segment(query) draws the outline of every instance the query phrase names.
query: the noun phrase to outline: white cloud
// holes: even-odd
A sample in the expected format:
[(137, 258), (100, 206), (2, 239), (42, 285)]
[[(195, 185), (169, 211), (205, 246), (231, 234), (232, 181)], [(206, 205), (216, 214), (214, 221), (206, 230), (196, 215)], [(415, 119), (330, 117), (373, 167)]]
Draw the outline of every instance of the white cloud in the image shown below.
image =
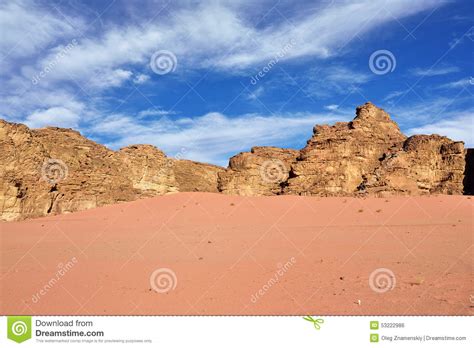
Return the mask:
[(336, 94), (345, 94), (359, 90), (361, 85), (367, 83), (372, 77), (371, 75), (353, 70), (347, 67), (341, 66), (333, 66), (328, 68), (324, 68), (314, 69), (310, 72), (308, 77), (310, 81), (305, 88), (306, 92), (311, 95), (322, 98), (326, 98)]
[(474, 86), (474, 78), (470, 77), (472, 78), (466, 78), (442, 84), (436, 87), (439, 89), (453, 89), (466, 88), (469, 86)]
[(407, 102), (403, 104), (391, 105), (387, 105), (384, 109), (396, 118), (396, 121), (404, 128), (411, 128), (415, 125), (421, 125), (436, 122), (440, 119), (452, 118), (456, 116), (458, 108), (456, 104), (462, 102), (461, 98), (458, 99), (455, 104), (453, 99), (441, 97), (423, 100), (419, 100), (415, 102)]
[[(400, 0), (382, 1), (364, 0), (356, 3), (350, 2), (333, 2), (325, 8), (311, 9), (292, 19), (292, 23), (282, 18), (280, 22), (267, 26), (257, 26), (258, 22), (253, 23), (245, 18), (246, 3), (239, 3), (231, 5), (214, 2), (207, 2), (198, 6), (186, 7), (172, 11), (170, 18), (160, 18), (145, 26), (130, 25), (110, 28), (97, 38), (88, 37), (81, 39), (79, 44), (55, 69), (50, 78), (65, 79), (73, 78), (77, 79), (95, 75), (102, 70), (113, 71), (129, 64), (139, 64), (143, 67), (147, 66), (150, 58), (154, 51), (166, 49), (173, 52), (180, 62), (177, 71), (198, 68), (216, 68), (230, 72), (236, 72), (248, 67), (257, 67), (278, 55), (289, 42), (294, 43), (280, 60), (287, 60), (302, 57), (313, 57), (324, 58), (338, 54), (356, 35), (360, 36), (381, 25), (434, 7), (443, 3), (437, 0), (422, 0), (414, 2), (410, 0)], [(45, 56), (39, 63), (40, 67), (50, 61), (51, 57)]]
[(459, 67), (451, 66), (449, 67), (425, 68), (419, 68), (411, 69), (410, 72), (415, 76), (421, 76), (428, 77), (444, 75), (452, 73), (459, 72), (460, 71)]
[(2, 33), (0, 36), (0, 49), (3, 59), (13, 59), (17, 57), (23, 57), (35, 54), (57, 40), (74, 35), (77, 28), (82, 28), (83, 24), (81, 20), (69, 17), (65, 20), (62, 16), (54, 15), (49, 11), (37, 5), (33, 1), (21, 0), (16, 1), (2, 1), (0, 4), (0, 26)]
[(114, 70), (104, 70), (99, 72), (93, 76), (91, 78), (87, 83), (87, 87), (101, 89), (113, 87), (117, 87), (121, 86), (123, 82), (128, 80), (132, 77), (133, 73), (128, 70), (119, 69)]
[[(23, 122), (26, 115), (29, 115), (39, 110), (45, 110), (56, 107), (62, 107), (66, 109), (71, 110), (78, 114), (85, 110), (85, 105), (77, 96), (66, 89), (57, 89), (47, 88), (40, 86), (35, 86), (31, 84), (25, 86), (23, 80), (10, 84), (11, 90), (11, 94), (2, 96), (2, 111), (11, 121)], [(93, 106), (90, 102), (88, 108), (92, 110)]]
[(143, 118), (143, 117), (156, 116), (163, 116), (172, 115), (176, 113), (173, 111), (164, 110), (156, 108), (150, 108), (152, 109), (143, 110), (138, 113), (138, 117)]
[(256, 100), (260, 97), (261, 97), (264, 92), (264, 90), (263, 86), (260, 86), (248, 93), (247, 98), (249, 100)]
[(437, 134), (446, 136), (453, 140), (460, 141), (464, 141), (466, 147), (473, 148), (474, 146), (474, 111), (468, 111), (466, 112), (462, 112), (456, 117), (442, 120), (422, 126), (412, 128), (407, 131), (407, 134), (411, 135), (416, 134)]
[(150, 79), (150, 76), (145, 74), (139, 74), (134, 77), (133, 82), (136, 84), (142, 84), (146, 82)]
[(78, 128), (80, 118), (79, 114), (69, 109), (62, 107), (53, 107), (48, 109), (36, 111), (30, 115), (26, 119), (25, 124), (32, 128), (38, 128), (50, 126), (54, 126), (66, 128)]
[(316, 11), (306, 11), (305, 16), (301, 16), (290, 23), (285, 19), (280, 26), (274, 26), (260, 30), (253, 28), (236, 28), (250, 39), (246, 40), (241, 37), (230, 55), (225, 53), (218, 56), (218, 65), (225, 68), (236, 68), (261, 62), (272, 58), (278, 54), (281, 49), (291, 41), (296, 42), (293, 48), (285, 55), (284, 59), (311, 56), (323, 58), (336, 54), (340, 50), (357, 35), (362, 35), (382, 24), (414, 14), (441, 4), (441, 1), (424, 0), (415, 2), (407, 0), (377, 1), (366, 0), (355, 2), (331, 2), (327, 8), (320, 8)]
[(335, 104), (330, 104), (332, 105), (327, 105), (323, 107), (327, 110), (328, 110), (332, 111), (337, 110), (339, 106)]
[(164, 119), (144, 124), (136, 121), (133, 117), (122, 115), (115, 115), (105, 118), (99, 123), (92, 125), (89, 131), (96, 135), (101, 135), (116, 139), (108, 145), (115, 148), (132, 144), (141, 143), (153, 144), (172, 156), (186, 147), (186, 156), (190, 159), (222, 165), (226, 165), (229, 157), (241, 151), (248, 151), (252, 146), (261, 145), (274, 145), (280, 143), (287, 143), (311, 136), (313, 126), (317, 123), (330, 123), (342, 120), (340, 115), (301, 114), (268, 116), (253, 114), (247, 114), (232, 118), (219, 113), (210, 113), (191, 119), (187, 118), (174, 120)]
[(384, 101), (388, 101), (395, 98), (405, 94), (409, 92), (408, 90), (404, 91), (394, 91), (387, 94), (383, 99)]

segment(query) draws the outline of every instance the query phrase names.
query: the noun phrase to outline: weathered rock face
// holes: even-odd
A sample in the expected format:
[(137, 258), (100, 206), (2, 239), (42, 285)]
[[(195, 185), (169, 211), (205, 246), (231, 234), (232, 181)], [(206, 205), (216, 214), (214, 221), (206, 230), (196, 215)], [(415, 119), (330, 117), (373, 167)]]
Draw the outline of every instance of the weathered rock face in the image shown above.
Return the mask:
[(261, 195), (268, 195), (281, 194), (282, 190), (282, 184), (286, 182), (289, 176), (289, 172), (291, 167), (295, 162), (300, 151), (270, 147), (253, 147), (250, 152), (244, 152), (232, 157), (229, 162), (229, 168), (219, 174), (219, 190), (224, 193), (250, 196)]
[(373, 195), (415, 195), (435, 193), (456, 194), (463, 194), (463, 183), (470, 182), (464, 179), (465, 153), (462, 142), (457, 142), (437, 135), (427, 136), (421, 135), (408, 138), (402, 134), (398, 126), (385, 111), (370, 103), (357, 107), (355, 119), (351, 122), (337, 123), (333, 126), (314, 126), (314, 134), (301, 151), (287, 150), (271, 147), (253, 148), (251, 152), (241, 153), (231, 158), (228, 170), (219, 174), (219, 190), (225, 193), (244, 195), (257, 195), (290, 194), (328, 196)]
[(187, 160), (174, 160), (172, 168), (179, 192), (218, 192), (218, 176), (224, 169), (218, 166)]
[(389, 153), (385, 153), (378, 167), (371, 173), (365, 176), (360, 189), (370, 194), (382, 195), (399, 194), (415, 195), (436, 193), (445, 194), (462, 194), (465, 165), (465, 153), (463, 143), (452, 141), (448, 138), (437, 135), (416, 135), (409, 138), (404, 142), (402, 147)]
[[(167, 158), (164, 153), (152, 146), (146, 145), (129, 146), (116, 152), (85, 138), (75, 131), (66, 129), (50, 128), (31, 130), (23, 125), (0, 121), (0, 220), (15, 220), (83, 210), (109, 204), (178, 191), (187, 189), (182, 180), (189, 180), (188, 184), (195, 191), (217, 191), (217, 172), (224, 168), (203, 164), (198, 165), (197, 175), (184, 178), (182, 174), (175, 175), (175, 160)], [(183, 171), (183, 164), (177, 164), (177, 172)]]
[(1, 210), (1, 218), (7, 220), (22, 218), (43, 216), (49, 214), (77, 211), (112, 203), (134, 199), (135, 195), (128, 179), (120, 173), (121, 162), (114, 158), (114, 153), (106, 148), (84, 138), (77, 132), (70, 130), (55, 128), (50, 128), (39, 130), (30, 130), (26, 126), (2, 122), (0, 124), (0, 152), (3, 156), (0, 164), (1, 190), (0, 194)]
[(333, 126), (314, 126), (314, 134), (300, 154), (296, 163), (292, 166), (291, 175), (284, 193), (306, 195), (348, 195), (356, 193), (364, 175), (372, 173), (379, 164), (379, 160), (385, 152), (402, 143), (406, 137), (401, 133), (397, 124), (391, 120), (388, 114), (370, 103), (357, 108), (356, 117), (352, 122), (344, 123), (337, 123)]
[(132, 187), (138, 191), (142, 197), (150, 197), (162, 194), (179, 191), (177, 182), (173, 172), (173, 165), (174, 161), (166, 156), (162, 151), (151, 145), (133, 145), (120, 149), (115, 155), (125, 166), (124, 170), (128, 173), (129, 178), (132, 182)]

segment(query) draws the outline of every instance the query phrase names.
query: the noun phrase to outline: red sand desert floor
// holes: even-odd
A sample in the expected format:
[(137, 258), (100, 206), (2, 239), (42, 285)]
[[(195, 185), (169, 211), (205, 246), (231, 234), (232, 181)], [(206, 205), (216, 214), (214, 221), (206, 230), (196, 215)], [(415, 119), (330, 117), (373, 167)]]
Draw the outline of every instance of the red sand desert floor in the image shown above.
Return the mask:
[(321, 314), (357, 315), (370, 314), (417, 315), (425, 314), (472, 315), (474, 306), (473, 272), (473, 198), (464, 196), (403, 197), (355, 199), (284, 196), (274, 197), (240, 197), (206, 193), (180, 193), (65, 215), (1, 224), (1, 249), (0, 314), (122, 314), (126, 315), (151, 314), (209, 315), (214, 314)]

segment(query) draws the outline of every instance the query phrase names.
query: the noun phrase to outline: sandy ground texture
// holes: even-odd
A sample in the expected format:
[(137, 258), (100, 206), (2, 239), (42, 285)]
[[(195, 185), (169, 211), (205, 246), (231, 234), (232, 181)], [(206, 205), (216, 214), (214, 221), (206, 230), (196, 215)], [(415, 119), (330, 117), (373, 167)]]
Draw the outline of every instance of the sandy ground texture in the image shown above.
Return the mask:
[(240, 197), (206, 193), (180, 193), (59, 216), (1, 224), (1, 279), (0, 314), (57, 314), (136, 315), (141, 314), (218, 315), (290, 314), (345, 315), (389, 314), (396, 315), (472, 315), (474, 311), (473, 266), (473, 197), (447, 196), (380, 198), (332, 198), (285, 196), (271, 197)]

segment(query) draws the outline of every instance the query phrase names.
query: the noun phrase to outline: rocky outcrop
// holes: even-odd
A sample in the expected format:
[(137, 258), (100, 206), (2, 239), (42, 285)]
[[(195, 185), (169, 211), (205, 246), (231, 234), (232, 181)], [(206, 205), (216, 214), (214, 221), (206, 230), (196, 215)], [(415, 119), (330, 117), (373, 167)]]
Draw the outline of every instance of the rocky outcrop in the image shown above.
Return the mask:
[(407, 139), (401, 132), (398, 126), (384, 110), (377, 108), (371, 102), (357, 108), (356, 115), (353, 121), (346, 123), (337, 123), (333, 126), (314, 126), (314, 134), (300, 154), (296, 163), (292, 166), (291, 175), (284, 193), (304, 195), (347, 195), (354, 194), (361, 182), (363, 176), (374, 171), (379, 164), (379, 160), (385, 152)]
[(116, 202), (133, 200), (136, 196), (129, 180), (121, 172), (122, 163), (114, 156), (114, 152), (81, 136), (78, 132), (66, 129), (54, 128), (31, 130), (25, 126), (0, 121), (0, 152), (2, 156), (0, 163), (0, 195), (1, 219), (12, 220), (20, 218), (37, 217), (51, 214), (78, 211)]
[(386, 112), (369, 102), (357, 108), (353, 121), (313, 127), (313, 135), (302, 150), (283, 149), (275, 147), (253, 147), (250, 152), (243, 152), (231, 158), (227, 169), (212, 165), (186, 160), (169, 158), (163, 152), (151, 145), (133, 145), (114, 151), (85, 138), (79, 133), (70, 129), (50, 128), (32, 130), (23, 125), (0, 121), (0, 220), (14, 220), (83, 210), (109, 204), (176, 192), (193, 191), (218, 192), (241, 195), (273, 195), (286, 194), (332, 196), (374, 195), (379, 196), (395, 195), (446, 194), (474, 194), (474, 151), (466, 151), (463, 144), (438, 135), (417, 135), (407, 138)]
[(79, 133), (70, 129), (50, 128), (32, 130), (23, 125), (10, 123), (0, 120), (0, 219), (8, 221), (84, 210), (109, 204), (185, 190), (189, 186), (194, 191), (217, 191), (217, 172), (224, 168), (203, 164), (188, 164), (195, 174), (184, 177), (182, 173), (187, 167), (178, 161), (166, 157), (164, 153), (151, 145), (136, 145), (127, 147), (115, 152), (85, 138)]
[(132, 183), (132, 187), (144, 197), (149, 197), (179, 191), (178, 184), (173, 171), (173, 159), (167, 158), (163, 152), (155, 147), (150, 145), (133, 145), (121, 149), (114, 155), (124, 165), (124, 169)]
[(384, 154), (378, 167), (371, 173), (365, 176), (359, 190), (370, 194), (383, 195), (399, 194), (414, 195), (438, 193), (443, 194), (462, 194), (465, 165), (465, 153), (463, 143), (452, 141), (448, 138), (437, 135), (416, 135), (407, 139), (399, 149)]
[(249, 196), (262, 195), (269, 195), (280, 194), (282, 191), (282, 186), (288, 179), (290, 170), (300, 152), (296, 150), (283, 149), (275, 147), (253, 147), (250, 152), (243, 152), (235, 156), (230, 159), (228, 169), (219, 174), (219, 183), (218, 188), (223, 193)]
[(187, 160), (174, 160), (172, 168), (175, 179), (177, 183), (178, 191), (183, 192), (218, 192), (218, 174), (223, 171), (223, 168), (218, 166)]
[(385, 111), (370, 103), (366, 103), (356, 109), (356, 117), (350, 122), (339, 122), (332, 126), (324, 125), (316, 125), (313, 130), (313, 136), (301, 151), (289, 150), (272, 147), (256, 147), (250, 152), (241, 153), (231, 158), (228, 170), (219, 174), (219, 190), (225, 193), (244, 195), (264, 195), (287, 194), (327, 196), (388, 195), (416, 195), (436, 193), (451, 194), (462, 194), (466, 182), (465, 175), (465, 153), (463, 144), (437, 135), (419, 135), (408, 138), (402, 134), (398, 126)]

